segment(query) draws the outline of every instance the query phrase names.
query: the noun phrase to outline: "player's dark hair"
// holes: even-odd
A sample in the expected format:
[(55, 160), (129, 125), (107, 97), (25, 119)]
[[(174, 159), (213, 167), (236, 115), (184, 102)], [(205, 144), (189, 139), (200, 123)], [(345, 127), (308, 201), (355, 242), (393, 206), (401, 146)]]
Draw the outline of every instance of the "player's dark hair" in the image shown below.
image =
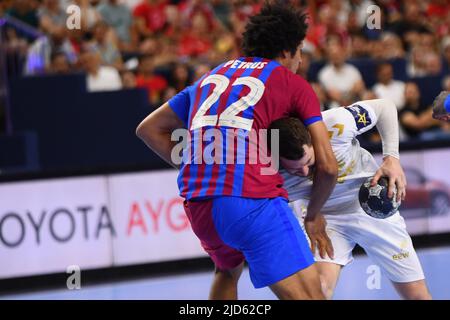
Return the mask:
[(305, 37), (308, 26), (306, 22), (306, 15), (298, 11), (290, 5), (284, 4), (280, 1), (273, 1), (273, 3), (266, 2), (259, 14), (252, 16), (246, 26), (243, 36), (243, 51), (246, 56), (259, 57), (270, 59), (274, 59), (283, 55), (283, 51), (287, 51), (294, 55), (298, 47)]
[[(290, 160), (298, 160), (302, 158), (305, 154), (303, 146), (305, 145), (311, 145), (311, 138), (309, 132), (300, 119), (292, 117), (287, 117), (276, 120), (271, 123), (268, 129), (268, 138), (271, 137), (272, 130), (279, 129), (279, 154), (280, 156)], [(271, 146), (270, 143), (271, 138), (269, 138), (268, 142), (269, 150)]]

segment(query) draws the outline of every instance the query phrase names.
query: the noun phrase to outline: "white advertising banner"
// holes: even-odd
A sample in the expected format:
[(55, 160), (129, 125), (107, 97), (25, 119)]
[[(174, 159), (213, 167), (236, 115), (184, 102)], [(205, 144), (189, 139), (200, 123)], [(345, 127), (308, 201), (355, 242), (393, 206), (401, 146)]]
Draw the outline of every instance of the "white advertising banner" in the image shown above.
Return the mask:
[(155, 172), (114, 175), (109, 178), (109, 190), (111, 209), (117, 229), (117, 235), (113, 241), (114, 265), (121, 265), (192, 258), (206, 256), (191, 228), (183, 207), (183, 199), (178, 196), (178, 189), (176, 181), (178, 171), (173, 170)]
[(111, 236), (113, 231), (111, 217), (107, 203), (106, 178), (102, 177), (87, 178), (58, 179), (30, 182), (0, 183), (0, 278), (4, 278), (40, 274), (66, 272), (67, 266), (76, 265), (82, 268), (96, 268), (110, 266), (112, 262)]

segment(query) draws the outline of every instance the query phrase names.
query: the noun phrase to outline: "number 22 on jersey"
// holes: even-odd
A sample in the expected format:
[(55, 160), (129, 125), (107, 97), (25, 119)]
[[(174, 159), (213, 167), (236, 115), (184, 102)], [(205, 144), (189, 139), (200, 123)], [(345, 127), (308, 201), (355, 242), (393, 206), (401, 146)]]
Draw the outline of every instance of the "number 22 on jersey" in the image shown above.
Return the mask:
[(250, 89), (249, 93), (230, 105), (220, 115), (206, 115), (207, 111), (218, 101), (220, 97), (227, 89), (230, 84), (230, 80), (226, 76), (215, 74), (207, 77), (202, 81), (200, 88), (212, 83), (215, 86), (211, 94), (203, 102), (192, 120), (190, 130), (194, 130), (206, 126), (213, 126), (217, 125), (221, 126), (225, 126), (247, 130), (251, 130), (253, 122), (253, 119), (249, 119), (242, 117), (236, 115), (239, 113), (257, 104), (263, 95), (265, 88), (264, 82), (254, 77), (249, 76), (238, 78), (230, 85), (235, 86), (242, 85), (246, 86)]

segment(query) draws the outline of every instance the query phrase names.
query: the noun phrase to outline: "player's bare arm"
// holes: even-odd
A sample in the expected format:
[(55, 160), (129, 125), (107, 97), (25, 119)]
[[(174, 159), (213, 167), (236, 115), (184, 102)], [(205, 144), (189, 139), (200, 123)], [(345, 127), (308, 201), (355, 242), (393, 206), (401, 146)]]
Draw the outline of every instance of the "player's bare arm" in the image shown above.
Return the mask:
[(395, 105), (392, 101), (384, 99), (377, 99), (373, 100), (367, 100), (363, 103), (370, 105), (378, 118), (376, 126), (382, 139), (383, 163), (377, 171), (372, 181), (372, 186), (374, 186), (382, 176), (387, 176), (389, 179), (389, 187), (388, 196), (391, 197), (394, 195), (394, 187), (397, 187), (397, 201), (405, 198), (406, 192), (406, 178), (400, 163), (399, 156), (399, 129), (398, 124), (397, 109)]
[(146, 117), (139, 125), (136, 130), (136, 135), (151, 149), (163, 159), (174, 167), (179, 167), (173, 163), (171, 159), (171, 153), (173, 148), (177, 142), (170, 139), (173, 131), (179, 128), (183, 128), (184, 124), (170, 107), (168, 103), (166, 103)]
[(332, 258), (333, 256), (333, 248), (325, 229), (326, 223), (320, 211), (332, 192), (336, 183), (338, 172), (338, 165), (330, 144), (327, 130), (323, 122), (319, 121), (307, 127), (312, 139), (316, 160), (316, 164), (310, 202), (309, 203), (305, 220), (305, 229), (311, 241), (311, 248), (314, 253), (317, 245), (321, 257), (325, 257), (325, 253)]

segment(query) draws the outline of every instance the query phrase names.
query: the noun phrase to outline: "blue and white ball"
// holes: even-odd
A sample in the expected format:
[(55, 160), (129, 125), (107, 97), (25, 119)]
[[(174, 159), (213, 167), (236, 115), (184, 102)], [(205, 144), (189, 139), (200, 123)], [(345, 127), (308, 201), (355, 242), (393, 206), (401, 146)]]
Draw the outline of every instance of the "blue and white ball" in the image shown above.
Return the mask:
[(401, 202), (396, 200), (397, 193), (397, 189), (394, 187), (394, 195), (392, 199), (388, 198), (388, 178), (384, 177), (380, 178), (377, 184), (373, 187), (369, 186), (373, 177), (369, 177), (361, 186), (359, 192), (359, 201), (361, 206), (366, 213), (373, 218), (382, 219), (388, 218), (397, 212)]

